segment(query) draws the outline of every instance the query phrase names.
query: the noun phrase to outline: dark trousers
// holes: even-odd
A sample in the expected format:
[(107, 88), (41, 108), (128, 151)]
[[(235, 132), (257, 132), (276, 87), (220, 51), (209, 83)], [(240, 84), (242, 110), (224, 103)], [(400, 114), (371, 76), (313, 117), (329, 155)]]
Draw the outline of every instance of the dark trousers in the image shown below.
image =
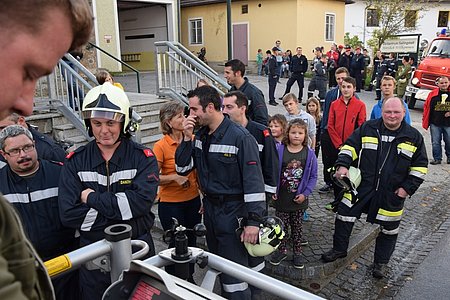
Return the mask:
[(279, 76), (277, 75), (269, 74), (268, 80), (269, 88), (269, 101), (275, 101), (275, 91)]
[(320, 79), (316, 77), (313, 77), (308, 86), (308, 98), (313, 96), (314, 91), (317, 90), (319, 91), (318, 97), (320, 98), (318, 99), (325, 99), (326, 93), (326, 79)]
[[(333, 249), (340, 252), (347, 251), (350, 237), (354, 223), (354, 222), (347, 218), (359, 219), (362, 213), (368, 211), (368, 207), (370, 204), (371, 199), (361, 199), (351, 207), (343, 202), (339, 203), (335, 223), (335, 230), (333, 238)], [(374, 257), (374, 262), (384, 264), (388, 263), (392, 254), (395, 249), (395, 244), (399, 233), (391, 233), (394, 231), (398, 230), (400, 221), (393, 221), (389, 222), (385, 221), (379, 221), (381, 226), (381, 230), (377, 237), (376, 241)]]
[[(201, 214), (198, 213), (201, 205), (200, 197), (198, 196), (192, 200), (181, 202), (160, 202), (158, 205), (158, 214), (164, 231), (171, 229), (173, 225), (173, 222), (172, 218), (176, 218), (180, 224), (189, 229), (193, 229), (195, 225), (201, 222)], [(196, 247), (196, 237), (192, 231), (186, 233), (188, 240), (188, 246), (192, 247)], [(175, 275), (174, 265), (170, 266), (166, 266), (165, 269), (169, 274)], [(189, 274), (191, 278), (195, 270), (195, 266), (193, 263), (189, 265)], [(174, 239), (169, 244), (169, 248), (175, 247)]]
[(55, 295), (57, 300), (77, 300), (81, 299), (80, 291), (79, 286), (79, 271), (77, 270), (57, 277), (52, 279), (52, 284), (55, 291)]
[(301, 101), (303, 96), (304, 80), (304, 75), (302, 75), (298, 73), (293, 73), (287, 82), (285, 91), (283, 96), (289, 93), (290, 93), (291, 88), (295, 82), (297, 82), (299, 90), (298, 100)]
[(378, 100), (381, 99), (381, 77), (377, 77), (376, 80), (377, 80), (376, 83), (376, 97)]
[[(248, 253), (236, 233), (238, 226), (237, 218), (246, 215), (246, 210), (244, 201), (223, 201), (222, 203), (214, 204), (205, 197), (204, 202), (204, 222), (207, 229), (207, 233), (206, 238), (209, 251), (215, 254), (244, 266), (248, 266)], [(222, 285), (223, 296), (228, 299), (245, 299), (250, 300), (251, 296), (251, 292), (247, 283), (241, 281), (227, 274), (221, 274), (220, 277)]]
[[(79, 277), (80, 275), (80, 285), (81, 295), (83, 300), (101, 300), (105, 291), (111, 284), (111, 280), (109, 271), (105, 273), (98, 270), (88, 270), (84, 266), (80, 268)], [(151, 234), (147, 233), (137, 238), (138, 239), (147, 242), (149, 248), (149, 252), (143, 259), (150, 257), (155, 255), (155, 249), (152, 238)], [(93, 243), (93, 241), (86, 240), (83, 236), (80, 239), (80, 243), (81, 247), (85, 246), (89, 244)]]
[(337, 83), (335, 75), (336, 69), (334, 68), (332, 68), (328, 70), (329, 80), (329, 88), (331, 88), (337, 86)]
[(330, 172), (327, 170), (333, 167), (335, 162), (336, 162), (338, 154), (338, 151), (334, 146), (327, 130), (322, 130), (321, 135), (322, 163), (323, 161), (323, 174), (324, 180), (327, 185), (332, 185), (333, 181), (332, 181)]
[(350, 73), (352, 73), (351, 76), (355, 78), (356, 84), (356, 91), (359, 92), (362, 88), (362, 74), (360, 70), (355, 70)]

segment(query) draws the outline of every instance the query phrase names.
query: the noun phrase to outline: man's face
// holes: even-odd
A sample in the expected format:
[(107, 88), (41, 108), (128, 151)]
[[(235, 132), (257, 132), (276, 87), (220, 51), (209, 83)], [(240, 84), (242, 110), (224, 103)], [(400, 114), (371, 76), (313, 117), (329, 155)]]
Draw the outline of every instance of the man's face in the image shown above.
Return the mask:
[(275, 45), (277, 46), (275, 47), (280, 47), (281, 43), (280, 41), (276, 41)]
[(376, 56), (379, 58), (381, 58), (381, 53), (382, 55), (381, 51), (378, 50), (376, 53)]
[(368, 54), (367, 50), (363, 50), (363, 55), (365, 56), (369, 55)]
[(298, 102), (297, 102), (292, 99), (286, 102), (285, 102), (284, 106), (287, 112), (291, 115), (295, 115), (299, 114), (299, 111)]
[(207, 106), (204, 111), (197, 96), (193, 96), (195, 97), (189, 98), (189, 100), (190, 116), (194, 116), (196, 120), (198, 125), (203, 126), (208, 126), (210, 122), (210, 116), (209, 112), (210, 108), (208, 106), (212, 106), (213, 104), (211, 103)]
[(389, 98), (394, 95), (395, 84), (394, 83), (392, 80), (382, 80), (380, 88), (382, 92), (383, 96), (385, 99)]
[(298, 56), (302, 55), (302, 48), (298, 48), (297, 47), (296, 52)]
[[(32, 113), (34, 92), (36, 83), (39, 78), (52, 72), (54, 67), (60, 58), (66, 53), (70, 46), (73, 38), (72, 28), (69, 18), (58, 9), (48, 11), (47, 16), (43, 16), (44, 22), (40, 30), (30, 33), (24, 32), (20, 29), (15, 30), (0, 28), (0, 70), (4, 70), (0, 74), (0, 89), (2, 93), (0, 100), (0, 120), (14, 112), (27, 116)], [(12, 31), (9, 35), (6, 31)]]
[(440, 90), (443, 91), (448, 91), (449, 85), (449, 79), (447, 77), (443, 77), (439, 79), (437, 84)]
[(354, 95), (355, 91), (355, 87), (350, 83), (343, 81), (341, 85), (341, 89), (342, 95), (343, 95), (345, 99), (349, 99)]
[(349, 76), (345, 73), (336, 73), (335, 75), (336, 81), (340, 89), (342, 87), (342, 83), (344, 78), (348, 77)]
[(395, 130), (399, 128), (403, 119), (405, 115), (405, 108), (402, 102), (397, 98), (391, 98), (386, 100), (382, 107), (382, 118), (385, 126), (390, 130)]
[(14, 137), (9, 137), (5, 140), (5, 144), (4, 149), (1, 153), (4, 157), (11, 169), (16, 173), (20, 175), (30, 173), (37, 168), (37, 153), (35, 147), (34, 142), (28, 138), (25, 134), (21, 134)]
[(245, 115), (245, 106), (243, 106), (239, 108), (237, 104), (236, 103), (236, 96), (232, 96), (230, 97), (224, 97), (223, 102), (223, 113), (228, 114), (231, 120), (234, 122), (241, 124)]
[(92, 118), (90, 121), (93, 134), (95, 138), (97, 143), (103, 146), (112, 146), (116, 143), (119, 138), (122, 128), (122, 123), (112, 120), (101, 118)]
[(237, 82), (238, 77), (241, 77), (239, 71), (235, 73), (232, 69), (231, 67), (225, 67), (224, 70), (224, 76), (228, 83), (228, 84), (233, 85)]

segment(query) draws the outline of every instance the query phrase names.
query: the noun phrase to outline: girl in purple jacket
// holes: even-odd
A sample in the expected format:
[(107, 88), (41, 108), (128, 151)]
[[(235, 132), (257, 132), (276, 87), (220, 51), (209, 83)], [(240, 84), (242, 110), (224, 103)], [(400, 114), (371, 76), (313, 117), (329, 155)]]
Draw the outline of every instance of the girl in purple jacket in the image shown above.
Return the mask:
[(293, 263), (295, 268), (302, 269), (304, 266), (301, 254), (302, 250), (301, 244), (302, 238), (302, 224), (304, 211), (308, 208), (308, 196), (312, 193), (317, 181), (317, 160), (314, 151), (308, 147), (308, 135), (307, 125), (302, 119), (295, 119), (288, 124), (287, 132), (282, 145), (278, 148), (279, 162), (279, 170), (280, 178), (276, 194), (273, 197), (277, 216), (283, 221), (286, 233), (290, 231), (289, 238), (284, 238), (277, 251), (271, 256), (270, 263), (274, 265), (278, 265), (287, 258), (287, 242), (291, 239), (293, 246)]

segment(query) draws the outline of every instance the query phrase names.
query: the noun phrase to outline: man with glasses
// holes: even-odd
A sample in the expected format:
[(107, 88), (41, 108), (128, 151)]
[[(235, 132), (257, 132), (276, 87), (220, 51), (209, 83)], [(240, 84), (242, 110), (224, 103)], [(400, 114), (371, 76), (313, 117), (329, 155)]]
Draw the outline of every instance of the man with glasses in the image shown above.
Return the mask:
[[(65, 158), (65, 152), (63, 148), (57, 144), (49, 137), (43, 134), (26, 122), (25, 117), (22, 116), (16, 113), (12, 113), (12, 114), (0, 121), (0, 131), (6, 127), (10, 125), (19, 125), (29, 130), (33, 137), (38, 155), (39, 158), (57, 162), (63, 162)], [(0, 169), (4, 166), (5, 159), (0, 154)]]
[[(7, 166), (0, 170), (0, 191), (15, 208), (21, 218), (26, 233), (42, 260), (48, 260), (76, 249), (77, 243), (75, 236), (75, 230), (63, 226), (60, 221), (58, 203), (58, 186), (61, 164), (39, 159), (31, 132), (20, 125), (11, 125), (0, 131), (0, 153), (6, 158)], [(72, 272), (52, 280), (56, 295), (58, 299), (78, 299), (78, 272)]]

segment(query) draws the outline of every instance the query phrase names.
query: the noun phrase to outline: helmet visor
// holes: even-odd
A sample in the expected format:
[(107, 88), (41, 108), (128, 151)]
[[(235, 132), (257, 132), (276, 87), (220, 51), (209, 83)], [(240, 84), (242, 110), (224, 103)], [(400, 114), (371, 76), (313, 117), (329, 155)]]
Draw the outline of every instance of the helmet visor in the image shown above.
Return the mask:
[(111, 120), (118, 122), (123, 122), (125, 117), (124, 114), (116, 112), (112, 112), (95, 110), (90, 110), (86, 111), (82, 112), (83, 119), (90, 119), (95, 118)]

